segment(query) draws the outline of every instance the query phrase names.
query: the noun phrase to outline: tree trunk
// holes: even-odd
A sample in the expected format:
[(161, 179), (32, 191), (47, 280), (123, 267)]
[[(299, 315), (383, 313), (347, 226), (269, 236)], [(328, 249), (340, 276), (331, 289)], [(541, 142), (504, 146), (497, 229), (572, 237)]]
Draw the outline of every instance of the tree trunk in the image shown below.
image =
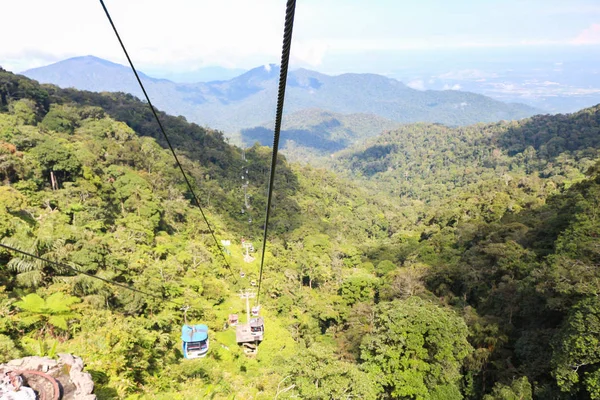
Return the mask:
[(55, 175), (53, 171), (50, 171), (50, 175), (51, 181), (52, 190), (57, 190), (58, 188), (58, 184)]

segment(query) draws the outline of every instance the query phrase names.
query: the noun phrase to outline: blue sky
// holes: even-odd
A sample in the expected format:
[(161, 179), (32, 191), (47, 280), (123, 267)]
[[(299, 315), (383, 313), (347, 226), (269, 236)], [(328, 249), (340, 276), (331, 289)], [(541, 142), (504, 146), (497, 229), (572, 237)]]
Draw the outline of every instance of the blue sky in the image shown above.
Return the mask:
[[(302, 66), (330, 73), (353, 71), (383, 73), (396, 69), (409, 57), (427, 57), (422, 54), (446, 54), (446, 62), (472, 56), (482, 58), (493, 49), (529, 55), (533, 58), (541, 47), (560, 56), (568, 48), (579, 48), (579, 55), (598, 51), (600, 44), (600, 0), (298, 0), (296, 22), (292, 52), (294, 66)], [(144, 70), (160, 75), (161, 71), (186, 71), (205, 66), (218, 65), (230, 68), (251, 68), (258, 65), (279, 62), (285, 0), (105, 0), (135, 62)], [(123, 63), (124, 59), (98, 2), (94, 0), (14, 0), (3, 3), (3, 14), (26, 17), (3, 19), (3, 32), (13, 32), (0, 48), (0, 66), (16, 71), (43, 65), (69, 57), (90, 54)]]

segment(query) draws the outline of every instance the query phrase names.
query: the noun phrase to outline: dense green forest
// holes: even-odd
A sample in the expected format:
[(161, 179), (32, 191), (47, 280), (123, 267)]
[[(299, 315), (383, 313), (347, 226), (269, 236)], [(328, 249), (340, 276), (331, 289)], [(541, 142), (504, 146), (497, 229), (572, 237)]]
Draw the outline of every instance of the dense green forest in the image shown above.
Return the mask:
[[(228, 270), (189, 194), (146, 104), (127, 94), (81, 92), (46, 85), (0, 70), (0, 232), (2, 243), (163, 297), (164, 302), (8, 251), (0, 252), (0, 362), (25, 355), (51, 355), (65, 351), (81, 356), (95, 380), (98, 398), (331, 399), (600, 399), (600, 238), (599, 106), (572, 115), (542, 116), (520, 121), (451, 129), (440, 125), (409, 125), (382, 136), (360, 149), (347, 150), (336, 158), (336, 172), (279, 161), (261, 302), (266, 334), (255, 358), (247, 357), (235, 343), (235, 332), (224, 325), (230, 313), (244, 314), (244, 304), (237, 294), (257, 278), (258, 262), (246, 263), (242, 260), (241, 236), (260, 246), (270, 149), (257, 145), (244, 151), (228, 144), (221, 133), (160, 113), (218, 239), (231, 239)], [(178, 306), (167, 301), (191, 305), (187, 318), (210, 326), (211, 349), (206, 359), (182, 360), (179, 337), (183, 316)], [(248, 169), (252, 224), (240, 211), (244, 203), (241, 170)]]

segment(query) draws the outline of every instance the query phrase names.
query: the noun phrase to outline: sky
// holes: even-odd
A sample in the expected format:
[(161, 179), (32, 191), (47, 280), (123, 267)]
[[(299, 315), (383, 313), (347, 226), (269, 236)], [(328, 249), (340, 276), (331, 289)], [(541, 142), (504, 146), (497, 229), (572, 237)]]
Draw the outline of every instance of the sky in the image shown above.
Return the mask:
[[(292, 49), (292, 67), (305, 67), (327, 73), (354, 72), (384, 73), (398, 67), (401, 61), (424, 55), (446, 54), (448, 59), (462, 57), (469, 53), (487, 54), (491, 51), (513, 51), (527, 54), (529, 48), (556, 50), (557, 54), (567, 48), (597, 49), (600, 44), (600, 0), (298, 0)], [(279, 62), (286, 0), (104, 0), (136, 65), (143, 71), (159, 77), (161, 71), (185, 72), (208, 66), (249, 69), (263, 64)], [(9, 70), (18, 72), (75, 56), (92, 55), (125, 64), (124, 57), (98, 0), (2, 0), (4, 39), (0, 48), (0, 65)]]

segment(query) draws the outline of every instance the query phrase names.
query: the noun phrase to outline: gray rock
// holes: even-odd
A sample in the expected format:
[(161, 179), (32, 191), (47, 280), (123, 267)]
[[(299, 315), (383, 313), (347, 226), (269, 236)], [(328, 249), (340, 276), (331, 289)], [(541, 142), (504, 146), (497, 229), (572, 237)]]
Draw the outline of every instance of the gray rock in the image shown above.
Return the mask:
[(91, 376), (88, 372), (83, 372), (84, 366), (83, 360), (79, 357), (64, 353), (60, 353), (57, 360), (46, 357), (25, 357), (21, 359), (13, 360), (5, 364), (0, 364), (0, 373), (11, 371), (20, 371), (27, 370), (40, 371), (45, 373), (56, 380), (63, 389), (63, 395), (61, 400), (96, 400), (96, 396), (93, 394), (94, 384)]
[(69, 365), (74, 365), (75, 363), (75, 358), (73, 355), (66, 353), (60, 353), (58, 354), (59, 360), (59, 362), (63, 362), (61, 363)]

